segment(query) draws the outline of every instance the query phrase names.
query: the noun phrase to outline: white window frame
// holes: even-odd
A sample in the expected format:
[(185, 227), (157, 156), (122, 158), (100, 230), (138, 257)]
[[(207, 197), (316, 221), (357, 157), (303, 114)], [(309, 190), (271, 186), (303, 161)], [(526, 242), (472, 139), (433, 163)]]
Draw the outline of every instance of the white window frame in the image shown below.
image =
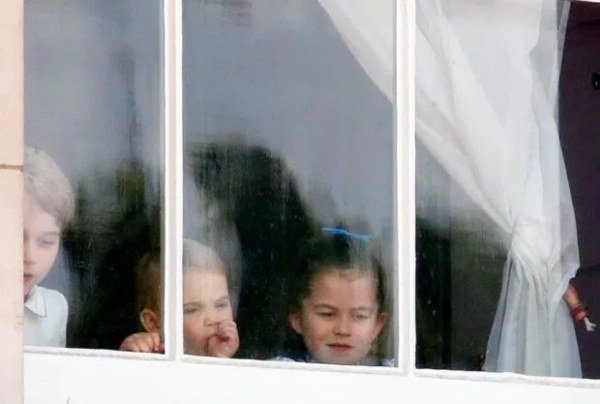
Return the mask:
[[(241, 403), (380, 402), (429, 402), (500, 403), (533, 400), (546, 403), (594, 403), (600, 398), (600, 381), (534, 377), (516, 374), (425, 370), (415, 368), (416, 327), (415, 312), (415, 191), (414, 102), (415, 0), (396, 0), (396, 100), (395, 104), (396, 158), (396, 266), (399, 270), (396, 279), (395, 291), (398, 307), (396, 341), (398, 368), (360, 367), (193, 357), (184, 355), (182, 342), (181, 281), (182, 187), (182, 0), (164, 0), (164, 50), (163, 54), (164, 110), (164, 236), (166, 275), (165, 301), (167, 353), (163, 356), (102, 350), (27, 348), (24, 354), (24, 382), (26, 403), (181, 403)], [(20, 131), (0, 134), (0, 164), (20, 166), (22, 157), (23, 98), (22, 91), (23, 0), (2, 0), (0, 7), (0, 23), (8, 16), (16, 18), (17, 23), (7, 26), (0, 24), (1, 29), (10, 30), (11, 35), (0, 35), (0, 49), (12, 42), (18, 50), (10, 64), (21, 80), (15, 79), (15, 101), (22, 110), (10, 111), (8, 120), (16, 123)], [(8, 380), (0, 385), (0, 402), (21, 402), (19, 358), (3, 363), (4, 369), (15, 364)], [(18, 245), (13, 252), (0, 251), (0, 265), (12, 261), (11, 277), (0, 272), (0, 280), (7, 290), (20, 290), (21, 251)], [(18, 307), (19, 297), (0, 295), (0, 304)], [(17, 226), (2, 232), (19, 240), (22, 229)], [(20, 348), (21, 340), (17, 331), (7, 342)], [(0, 188), (5, 191), (6, 170), (0, 171)], [(15, 144), (8, 159), (1, 151), (9, 144)], [(17, 326), (20, 313), (14, 308), (12, 315)], [(22, 195), (16, 191), (12, 202), (19, 201)], [(0, 85), (4, 71), (4, 65), (0, 65)], [(7, 396), (5, 387), (16, 386)]]
[(22, 236), (14, 237), (22, 233), (23, 153), (24, 110), (23, 51), (22, 31), (23, 27), (23, 9), (21, 0), (7, 0), (0, 3), (0, 80), (0, 210), (1, 214), (0, 239), (0, 342), (0, 364), (0, 402), (22, 402), (23, 370), (22, 348), (23, 334), (22, 325), (23, 307), (23, 272), (22, 268), (23, 254)]

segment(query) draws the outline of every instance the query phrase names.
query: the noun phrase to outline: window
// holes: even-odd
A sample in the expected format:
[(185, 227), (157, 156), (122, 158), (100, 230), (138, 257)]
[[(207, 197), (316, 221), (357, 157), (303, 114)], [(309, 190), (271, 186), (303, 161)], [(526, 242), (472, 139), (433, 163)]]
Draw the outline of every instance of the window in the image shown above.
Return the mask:
[[(413, 130), (414, 114), (412, 82), (414, 75), (414, 2), (399, 2), (396, 9), (396, 87), (395, 96), (397, 133), (396, 140), (396, 217), (397, 233), (396, 258), (399, 271), (395, 291), (398, 297), (397, 327), (400, 332), (395, 343), (399, 368), (344, 368), (330, 365), (294, 364), (246, 360), (233, 361), (214, 358), (183, 358), (183, 345), (174, 341), (183, 321), (180, 309), (182, 280), (179, 271), (166, 271), (165, 277), (167, 322), (167, 352), (165, 356), (116, 354), (111, 351), (96, 351), (78, 350), (33, 352), (25, 354), (26, 399), (32, 402), (122, 402), (146, 400), (157, 402), (197, 402), (200, 398), (210, 402), (249, 401), (280, 402), (282, 398), (300, 402), (342, 400), (357, 401), (397, 399), (401, 397), (428, 402), (443, 400), (473, 402), (504, 402), (508, 399), (533, 398), (551, 402), (595, 400), (598, 390), (577, 388), (595, 384), (591, 382), (560, 381), (504, 374), (492, 375), (414, 369), (415, 319), (412, 313), (415, 303), (414, 282), (414, 143)], [(164, 82), (165, 196), (179, 196), (184, 191), (182, 165), (183, 160), (182, 83), (181, 68), (186, 65), (182, 61), (182, 3), (178, 1), (164, 1)], [(181, 199), (166, 197), (165, 202), (165, 262), (167, 268), (178, 269), (184, 218)]]
[[(183, 0), (183, 77), (184, 237), (212, 246), (228, 266), (240, 343), (236, 357), (268, 359), (285, 357), (300, 360), (318, 360), (315, 355), (337, 363), (389, 364), (394, 358), (394, 300), (389, 287), (393, 278), (393, 105), (356, 61), (321, 5), (310, 1), (232, 2)], [(316, 266), (310, 285), (332, 265), (351, 268), (355, 266), (376, 275), (375, 267), (365, 263), (368, 254), (378, 263), (383, 292), (380, 299), (364, 299), (365, 329), (356, 318), (351, 324), (361, 330), (372, 329), (376, 334), (363, 340), (329, 334), (329, 326), (348, 314), (339, 294), (319, 296), (314, 303), (328, 306), (313, 313), (306, 303), (291, 313), (290, 295), (305, 294), (303, 273)], [(339, 354), (329, 355), (316, 348), (321, 340), (340, 345)], [(342, 354), (343, 346), (357, 345), (357, 353)], [(333, 246), (330, 241), (346, 243), (353, 252), (346, 254), (341, 246)], [(294, 331), (287, 320), (299, 316)], [(184, 292), (190, 274), (184, 269)], [(317, 321), (316, 316), (328, 316), (328, 320)], [(358, 355), (371, 346), (371, 353)], [(346, 234), (329, 234), (336, 229)]]
[[(582, 3), (538, 4), (527, 8), (520, 4), (477, 5), (443, 4), (418, 4), (417, 20), (422, 40), (417, 43), (417, 106), (417, 133), (420, 141), (417, 150), (417, 202), (418, 256), (417, 275), (418, 367), (513, 372), (542, 376), (591, 377), (598, 371), (589, 346), (594, 330), (592, 301), (590, 313), (581, 301), (592, 299), (596, 281), (593, 274), (595, 234), (590, 229), (595, 216), (592, 187), (582, 185), (593, 174), (595, 146), (583, 109), (595, 104), (594, 69), (585, 55), (592, 54), (590, 38), (598, 36), (598, 6)], [(510, 17), (522, 11), (523, 20)], [(500, 59), (506, 62), (498, 69)]]
[[(47, 305), (46, 324), (61, 310), (50, 296), (61, 292), (68, 303), (68, 326), (66, 347), (78, 348), (118, 349), (125, 336), (137, 332), (139, 323), (137, 307), (146, 294), (136, 280), (136, 269), (143, 256), (155, 251), (160, 261), (161, 245), (162, 178), (161, 111), (161, 45), (160, 28), (161, 2), (157, 0), (139, 4), (111, 1), (99, 5), (93, 1), (62, 2), (27, 0), (25, 5), (25, 142), (29, 148), (26, 153), (26, 193), (33, 205), (52, 206), (51, 211), (61, 212), (72, 195), (76, 203), (70, 222), (62, 224), (60, 247), (55, 261), (44, 279), (35, 287), (26, 282), (25, 345), (65, 346), (65, 341), (56, 341), (45, 334), (56, 332), (45, 325), (30, 303), (39, 296)], [(30, 241), (43, 229), (26, 220), (25, 250), (36, 263), (26, 264), (25, 273), (31, 272), (37, 282), (37, 271), (43, 271), (36, 247), (29, 248)], [(44, 189), (53, 184), (56, 200), (44, 194)], [(56, 180), (62, 170), (70, 185)], [(143, 303), (162, 312), (159, 298), (154, 304)], [(59, 169), (52, 169), (45, 160), (53, 159)], [(51, 173), (45, 177), (29, 166)]]

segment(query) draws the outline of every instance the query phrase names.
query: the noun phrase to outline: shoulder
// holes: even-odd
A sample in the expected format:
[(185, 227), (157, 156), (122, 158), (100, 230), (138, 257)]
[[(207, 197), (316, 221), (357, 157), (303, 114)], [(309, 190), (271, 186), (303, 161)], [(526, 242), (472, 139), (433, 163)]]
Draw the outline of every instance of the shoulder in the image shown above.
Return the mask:
[(38, 286), (38, 292), (42, 295), (47, 311), (53, 311), (66, 312), (68, 309), (68, 304), (63, 294), (58, 291)]
[(24, 341), (26, 345), (41, 346), (66, 347), (66, 329), (68, 318), (68, 305), (64, 296), (58, 291), (37, 286), (35, 292), (35, 301), (31, 303), (33, 307), (25, 312), (24, 325)]
[(303, 350), (297, 350), (285, 350), (279, 355), (272, 359), (276, 361), (299, 362), (312, 362), (307, 352)]
[(296, 360), (286, 356), (278, 356), (270, 359), (274, 361), (292, 362), (296, 362)]

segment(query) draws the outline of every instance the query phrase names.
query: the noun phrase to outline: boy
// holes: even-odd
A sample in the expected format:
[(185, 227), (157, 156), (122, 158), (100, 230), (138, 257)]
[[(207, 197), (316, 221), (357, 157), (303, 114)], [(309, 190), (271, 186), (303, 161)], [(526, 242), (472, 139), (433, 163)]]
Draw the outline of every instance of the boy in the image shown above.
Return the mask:
[(43, 151), (28, 147), (25, 152), (24, 175), (23, 247), (24, 251), (23, 263), (24, 271), (23, 281), (24, 297), (24, 344), (28, 345), (62, 347), (66, 347), (66, 330), (68, 314), (68, 306), (65, 298), (60, 292), (38, 286), (51, 269), (57, 256), (62, 232), (74, 213), (74, 198), (72, 189), (67, 179), (52, 159)]
[[(193, 240), (183, 240), (183, 283), (184, 345), (186, 354), (222, 357), (233, 357), (239, 346), (239, 339), (228, 292), (227, 270), (224, 264), (213, 250)], [(121, 345), (120, 350), (139, 352), (163, 352), (164, 348), (160, 336), (161, 323), (160, 300), (161, 269), (159, 257), (145, 256), (138, 266), (137, 275), (139, 288), (138, 295), (140, 299), (140, 320), (145, 332), (133, 334), (126, 338)]]

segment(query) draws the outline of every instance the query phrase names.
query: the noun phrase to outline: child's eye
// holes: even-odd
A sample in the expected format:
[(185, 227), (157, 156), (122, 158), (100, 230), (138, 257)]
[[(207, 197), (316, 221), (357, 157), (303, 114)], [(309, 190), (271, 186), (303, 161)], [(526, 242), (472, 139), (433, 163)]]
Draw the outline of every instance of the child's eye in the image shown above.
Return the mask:
[(321, 317), (328, 318), (333, 317), (334, 313), (332, 312), (317, 312), (317, 315)]
[(37, 240), (39, 245), (43, 247), (50, 247), (54, 246), (57, 242), (57, 239), (53, 237), (45, 237)]
[(216, 308), (220, 309), (224, 309), (229, 307), (229, 301), (220, 301), (222, 302), (217, 302), (215, 305)]
[(369, 315), (367, 314), (355, 314), (354, 317), (355, 320), (367, 320), (369, 317)]
[(194, 307), (184, 307), (183, 311), (184, 315), (189, 314), (194, 314), (198, 312), (199, 310), (198, 308)]

